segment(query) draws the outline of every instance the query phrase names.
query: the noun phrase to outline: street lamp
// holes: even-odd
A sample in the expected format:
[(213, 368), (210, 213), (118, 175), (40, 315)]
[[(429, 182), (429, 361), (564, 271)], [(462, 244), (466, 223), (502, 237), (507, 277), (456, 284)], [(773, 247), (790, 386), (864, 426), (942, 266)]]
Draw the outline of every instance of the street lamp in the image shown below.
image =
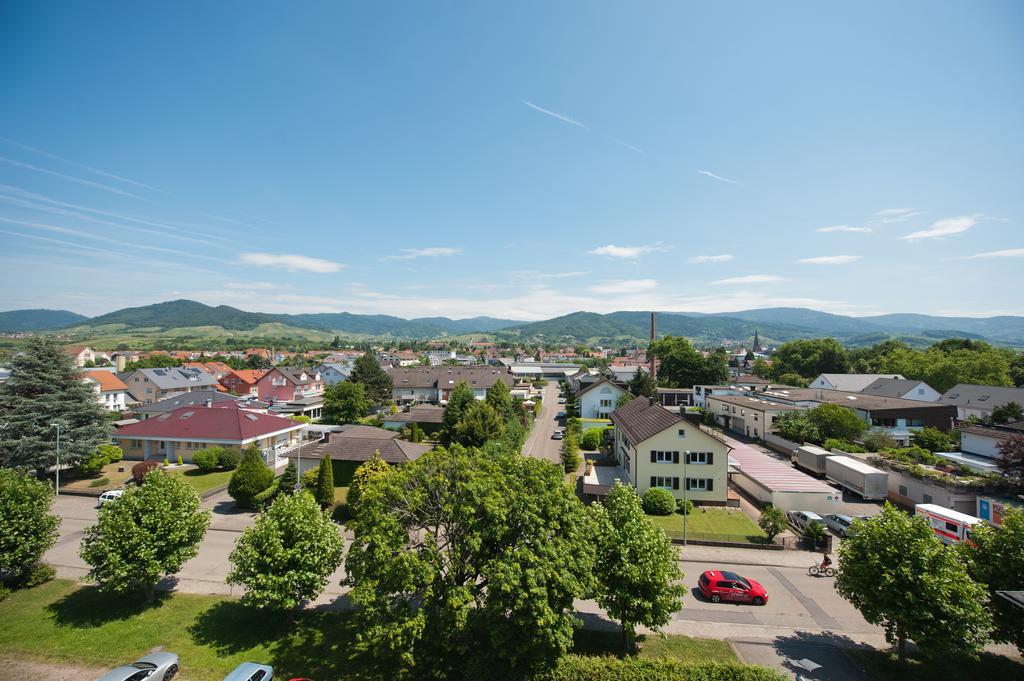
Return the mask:
[(60, 462), (60, 430), (61, 426), (59, 422), (55, 422), (50, 424), (52, 427), (56, 427), (57, 431), (56, 446), (56, 457), (55, 480), (55, 496), (59, 496), (59, 484)]
[(688, 497), (687, 493), (688, 489), (688, 480), (686, 472), (688, 468), (686, 468), (690, 452), (688, 450), (683, 452), (683, 465), (684, 477), (683, 484), (684, 498), (683, 509), (685, 512), (683, 518), (683, 545), (687, 546), (687, 522), (690, 511), (688, 507)]

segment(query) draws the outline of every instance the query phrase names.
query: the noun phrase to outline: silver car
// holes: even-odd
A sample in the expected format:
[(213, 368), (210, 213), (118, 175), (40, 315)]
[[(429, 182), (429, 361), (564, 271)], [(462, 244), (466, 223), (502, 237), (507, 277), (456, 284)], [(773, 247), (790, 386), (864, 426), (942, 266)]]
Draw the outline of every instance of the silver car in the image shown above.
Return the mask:
[(843, 514), (829, 514), (824, 517), (824, 523), (826, 527), (839, 537), (845, 538), (850, 530), (853, 522), (853, 517)]
[(173, 653), (160, 652), (147, 655), (132, 663), (118, 667), (101, 677), (98, 681), (169, 681), (177, 674), (179, 667), (179, 656)]
[(223, 681), (273, 681), (273, 669), (271, 666), (263, 665), (251, 662), (244, 662), (234, 669)]

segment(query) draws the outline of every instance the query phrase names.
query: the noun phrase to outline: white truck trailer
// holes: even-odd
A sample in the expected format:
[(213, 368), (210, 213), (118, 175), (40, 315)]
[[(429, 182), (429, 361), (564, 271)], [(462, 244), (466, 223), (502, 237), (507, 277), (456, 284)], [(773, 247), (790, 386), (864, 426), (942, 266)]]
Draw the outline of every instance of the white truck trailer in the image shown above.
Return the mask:
[(866, 500), (883, 499), (888, 496), (888, 474), (853, 458), (842, 456), (830, 456), (825, 460), (826, 474), (827, 479), (858, 494)]
[(794, 461), (798, 467), (819, 476), (824, 476), (826, 472), (825, 462), (828, 457), (834, 456), (831, 452), (820, 447), (812, 445), (803, 445), (795, 451)]
[(915, 515), (923, 516), (928, 520), (933, 532), (939, 540), (946, 544), (958, 544), (966, 541), (970, 542), (971, 531), (973, 527), (984, 522), (979, 518), (934, 504), (916, 504), (915, 509)]

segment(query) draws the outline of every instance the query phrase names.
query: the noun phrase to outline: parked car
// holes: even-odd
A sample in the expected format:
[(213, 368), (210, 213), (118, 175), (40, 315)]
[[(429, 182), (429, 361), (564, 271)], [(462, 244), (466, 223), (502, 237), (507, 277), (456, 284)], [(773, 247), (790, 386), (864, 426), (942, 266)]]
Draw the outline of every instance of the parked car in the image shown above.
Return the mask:
[(800, 532), (804, 532), (807, 526), (812, 523), (816, 523), (824, 525), (824, 521), (822, 517), (816, 513), (809, 511), (788, 511), (787, 517), (790, 523)]
[(98, 681), (169, 681), (177, 674), (179, 667), (179, 655), (172, 653), (160, 652), (147, 655), (130, 664), (119, 666), (101, 677)]
[(759, 583), (751, 579), (745, 578), (733, 572), (711, 570), (703, 572), (698, 581), (698, 586), (703, 596), (713, 602), (717, 603), (723, 601), (746, 603), (750, 603), (754, 605), (763, 605), (767, 603), (768, 597), (766, 589)]
[(223, 681), (272, 681), (273, 677), (273, 668), (267, 665), (263, 665), (251, 662), (243, 662), (224, 678)]
[(566, 419), (566, 412), (564, 411), (559, 411), (556, 415), (556, 420), (561, 420)]
[(559, 397), (558, 400), (558, 404), (565, 404), (566, 402), (566, 398), (564, 397)]
[(118, 489), (116, 490), (109, 490), (104, 492), (99, 496), (96, 507), (98, 508), (108, 503), (114, 502), (122, 497), (124, 493), (124, 490)]
[(835, 534), (840, 537), (846, 537), (851, 528), (854, 519), (850, 516), (843, 514), (829, 514), (823, 517), (825, 526)]
[(564, 431), (560, 430), (561, 429), (557, 429), (553, 431), (551, 438), (555, 440), (560, 440), (564, 439)]

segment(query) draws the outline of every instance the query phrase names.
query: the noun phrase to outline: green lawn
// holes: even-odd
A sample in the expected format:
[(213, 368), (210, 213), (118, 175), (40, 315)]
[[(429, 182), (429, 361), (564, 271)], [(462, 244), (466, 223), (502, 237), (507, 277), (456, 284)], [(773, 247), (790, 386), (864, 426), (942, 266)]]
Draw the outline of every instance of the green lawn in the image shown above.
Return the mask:
[(979, 679), (1024, 679), (1024, 665), (1019, 658), (1015, 660), (1004, 656), (985, 653), (976, 662), (959, 658), (952, 665), (946, 658), (932, 663), (911, 657), (906, 665), (900, 665), (895, 656), (885, 651), (870, 650), (864, 651), (852, 651), (852, 655), (867, 671), (875, 681), (975, 681)]
[[(765, 539), (765, 535), (755, 522), (740, 510), (711, 507), (695, 507), (693, 511), (687, 518), (687, 538), (754, 543)], [(655, 525), (662, 528), (672, 537), (682, 538), (684, 516), (676, 513), (668, 516), (647, 516)]]
[[(216, 681), (244, 660), (271, 664), (282, 678), (301, 676), (317, 679), (394, 679), (394, 670), (386, 667), (390, 662), (368, 655), (355, 638), (355, 626), (349, 613), (306, 611), (290, 626), (283, 617), (242, 606), (237, 600), (225, 597), (184, 594), (159, 594), (157, 603), (147, 608), (140, 598), (103, 596), (95, 587), (81, 587), (67, 580), (56, 580), (33, 589), (16, 592), (0, 604), (0, 650), (5, 657), (104, 667), (133, 660), (159, 645), (181, 656), (183, 677), (196, 681)], [(653, 637), (639, 637), (640, 658), (672, 657), (685, 661), (737, 661), (727, 642), (673, 636)], [(574, 653), (619, 655), (621, 648), (620, 633), (581, 631), (577, 635)]]
[(197, 468), (173, 471), (174, 474), (179, 476), (197, 492), (201, 493), (211, 489), (228, 483), (233, 472), (229, 470), (203, 471)]

